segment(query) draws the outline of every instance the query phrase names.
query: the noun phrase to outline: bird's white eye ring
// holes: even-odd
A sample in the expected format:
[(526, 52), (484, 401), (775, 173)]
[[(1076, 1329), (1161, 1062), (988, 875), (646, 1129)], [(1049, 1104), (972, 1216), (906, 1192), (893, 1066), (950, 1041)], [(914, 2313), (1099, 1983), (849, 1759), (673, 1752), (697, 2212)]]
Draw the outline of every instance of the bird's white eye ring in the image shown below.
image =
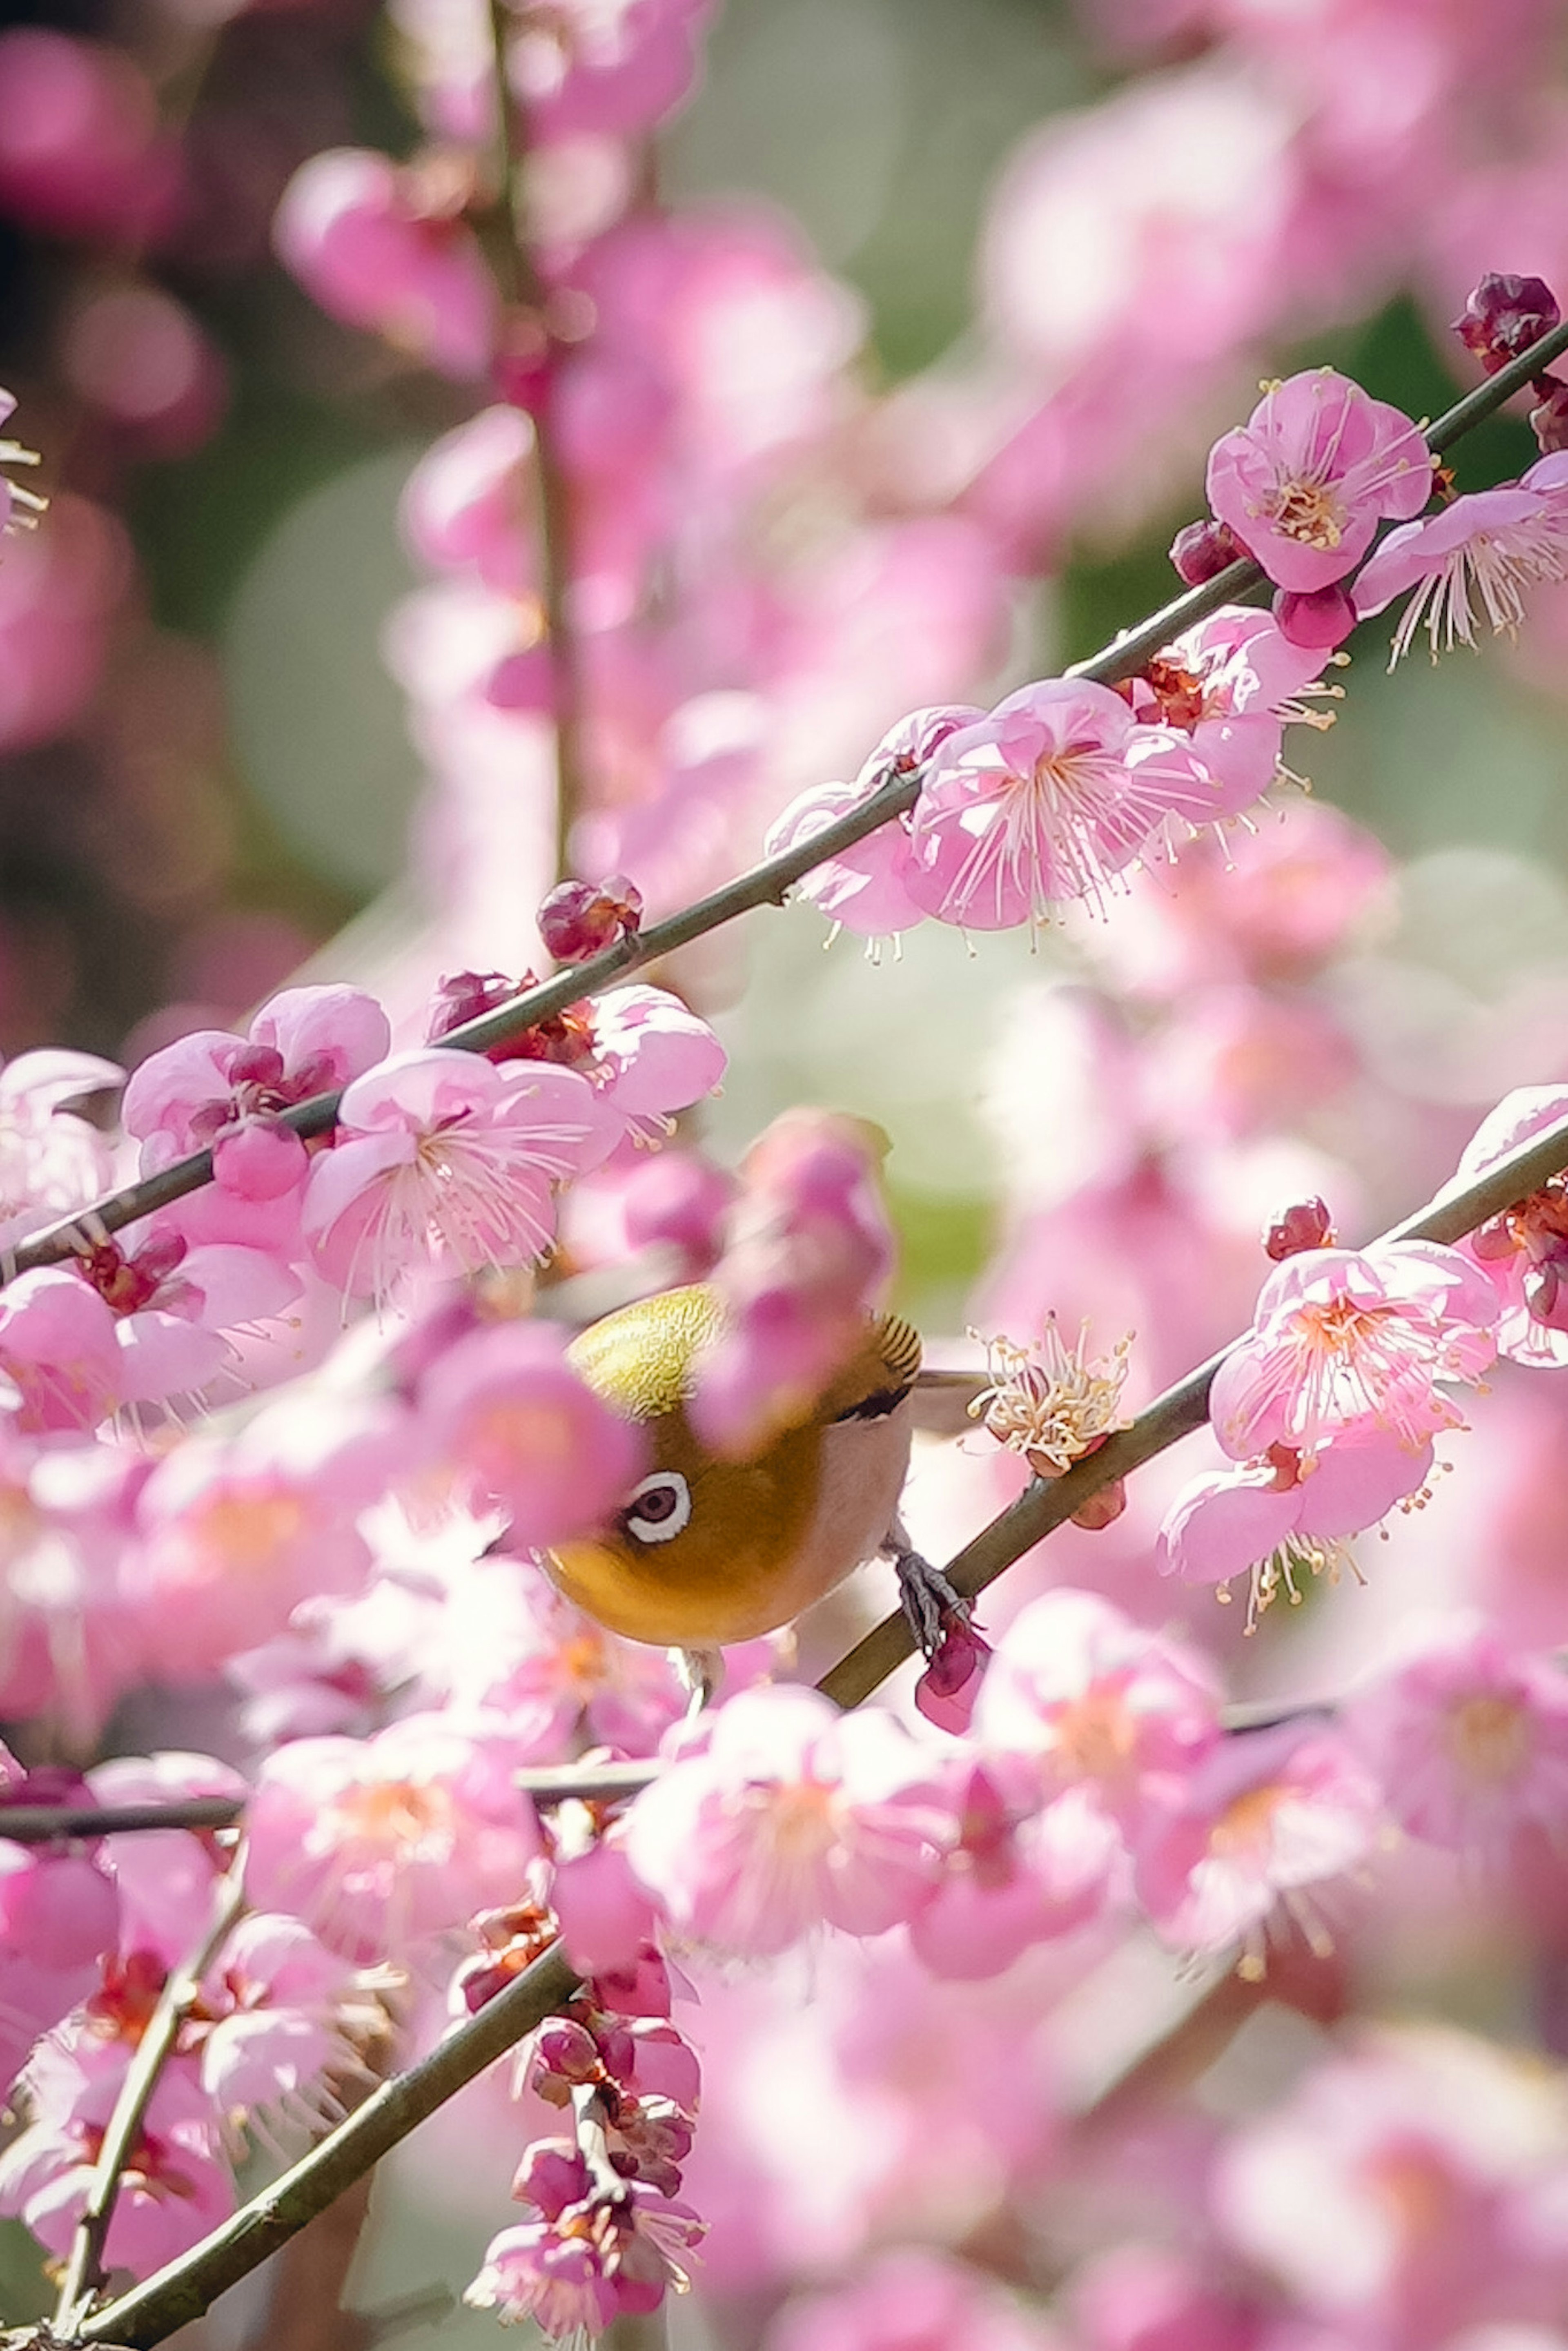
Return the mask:
[(667, 1469), (650, 1474), (634, 1488), (621, 1513), (621, 1523), (634, 1539), (644, 1543), (664, 1543), (682, 1532), (690, 1521), (692, 1504), (687, 1479), (680, 1472)]

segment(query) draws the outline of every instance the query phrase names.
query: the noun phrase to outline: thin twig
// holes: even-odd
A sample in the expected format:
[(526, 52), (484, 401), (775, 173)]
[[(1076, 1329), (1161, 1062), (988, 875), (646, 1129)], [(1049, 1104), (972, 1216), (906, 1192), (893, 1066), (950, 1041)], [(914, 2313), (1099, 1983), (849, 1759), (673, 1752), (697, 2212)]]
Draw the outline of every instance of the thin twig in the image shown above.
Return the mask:
[(288, 2171), (185, 2255), (89, 2318), (77, 2331), (77, 2340), (143, 2351), (205, 2311), (216, 2297), (256, 2268), (445, 2102), (575, 1994), (579, 1982), (559, 1946), (552, 1947), (417, 2064), (386, 2084)]
[(234, 1827), (243, 1815), (244, 1801), (233, 1798), (200, 1797), (114, 1806), (67, 1805), (55, 1806), (35, 1805), (0, 1806), (0, 1840), (29, 1846), (65, 1838), (88, 1838), (111, 1834), (159, 1830), (220, 1831)]
[(216, 1888), (213, 1922), (194, 1953), (169, 1975), (123, 2079), (96, 2162), (60, 2285), (54, 2323), (56, 2335), (68, 2337), (80, 2307), (105, 2283), (104, 2252), (125, 2167), (139, 2137), (160, 2074), (173, 2048), (181, 2026), (244, 1905), (243, 1856), (237, 1854)]
[[(892, 779), (877, 793), (797, 847), (762, 862), (685, 910), (603, 950), (447, 1034), (443, 1045), (479, 1052), (513, 1041), (534, 1024), (557, 1015), (628, 974), (764, 904), (782, 904), (789, 888), (816, 866), (858, 842), (915, 806), (923, 778), (919, 772)], [(84, 1245), (83, 1222), (95, 1220), (111, 1233), (167, 1206), (212, 1181), (212, 1152), (204, 1150), (107, 1196), (78, 1217), (59, 1221), (19, 1241), (6, 1260), (5, 1278), (78, 1255)], [(1074, 674), (1106, 683), (1134, 674), (1171, 638), (1263, 581), (1259, 566), (1241, 562), (1181, 596), (1072, 669)], [(1425, 435), (1434, 454), (1445, 451), (1568, 348), (1567, 320), (1443, 413)], [(334, 1090), (280, 1113), (283, 1120), (306, 1138), (329, 1132), (336, 1122), (341, 1093)]]

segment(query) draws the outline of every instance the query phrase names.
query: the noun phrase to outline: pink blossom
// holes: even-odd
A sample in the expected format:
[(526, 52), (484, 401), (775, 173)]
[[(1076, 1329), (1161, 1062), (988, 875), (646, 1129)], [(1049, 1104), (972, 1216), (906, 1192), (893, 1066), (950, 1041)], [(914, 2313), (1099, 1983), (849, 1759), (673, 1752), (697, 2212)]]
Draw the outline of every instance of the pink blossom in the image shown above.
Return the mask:
[(304, 2094), (332, 2064), (344, 2065), (350, 2053), (338, 2018), (351, 1980), (345, 1961), (327, 1950), (298, 1918), (255, 1912), (241, 1920), (230, 1934), (204, 1989), (203, 2007), (214, 2020), (200, 2034), (200, 2078), (203, 2088), (225, 2114), (232, 2117), (264, 2111), (310, 2112)]
[(446, 1274), (528, 1262), (548, 1254), (554, 1235), (551, 1186), (601, 1155), (606, 1118), (587, 1081), (571, 1071), (532, 1061), (497, 1066), (481, 1056), (431, 1047), (397, 1054), (348, 1086), (339, 1109), (339, 1141), (312, 1163), (305, 1199), (304, 1228), (318, 1265), (348, 1293), (386, 1299), (421, 1270)]
[[(1363, 2029), (1312, 2067), (1285, 2098), (1242, 2123), (1219, 2150), (1207, 2191), (1210, 2209), (1229, 2247), (1266, 2272), (1306, 2314), (1359, 2340), (1416, 2345), (1472, 2340), (1456, 2331), (1480, 2319), (1558, 2319), (1568, 2265), (1549, 2201), (1561, 2195), (1567, 2151), (1557, 2075), (1531, 2051), (1510, 2052), (1452, 2028)], [(1515, 2339), (1515, 2328), (1480, 2340)]]
[(812, 1691), (778, 1687), (744, 1691), (706, 1718), (691, 1740), (673, 1744), (668, 1768), (636, 1799), (627, 1816), (625, 1852), (633, 1870), (674, 1927), (706, 1945), (748, 1956), (770, 1956), (825, 1922), (857, 1935), (875, 1934), (913, 1915), (930, 1896), (952, 1829), (951, 1813), (930, 1760), (889, 1717), (873, 1711), (843, 1715)]
[(893, 1238), (876, 1177), (883, 1138), (859, 1121), (834, 1113), (795, 1109), (775, 1119), (741, 1163), (742, 1193), (731, 1214), (726, 1249), (712, 1277), (724, 1312), (716, 1333), (698, 1356), (688, 1416), (706, 1443), (727, 1458), (744, 1458), (806, 1414), (864, 1339), (868, 1316), (881, 1302), (892, 1265)]
[(539, 1843), (532, 1807), (513, 1785), (515, 1748), (494, 1719), (476, 1718), (471, 1729), (448, 1716), (409, 1715), (367, 1741), (333, 1738), (299, 1740), (274, 1752), (262, 1765), (249, 1813), (247, 1884), (256, 1903), (300, 1917), (331, 1950), (358, 1962), (403, 1954), (412, 1945), (454, 1926), (477, 1910), (514, 1897)]
[(517, 1547), (544, 1547), (588, 1532), (611, 1514), (645, 1466), (646, 1448), (642, 1428), (602, 1401), (566, 1361), (567, 1335), (559, 1327), (514, 1320), (476, 1331), (443, 1353), (421, 1384), (420, 1403), (431, 1443), (468, 1489), (477, 1509), (504, 1508)]
[[(1499, 1297), (1500, 1310), (1496, 1336), (1500, 1354), (1538, 1367), (1568, 1365), (1568, 1178), (1558, 1176), (1461, 1239), (1458, 1250), (1484, 1270)], [(1470, 1185), (1529, 1139), (1568, 1119), (1568, 1089), (1553, 1086), (1515, 1090), (1490, 1113), (1462, 1152), (1450, 1189)]]
[(53, 1726), (52, 1735), (84, 1751), (94, 1746), (108, 1711), (147, 1667), (142, 1626), (125, 1589), (124, 1565), (133, 1541), (135, 1500), (152, 1465), (125, 1447), (23, 1437), (13, 1416), (0, 1416), (0, 1707), (10, 1719), (43, 1719)]
[(434, 1678), (455, 1703), (505, 1716), (510, 1732), (530, 1757), (556, 1761), (581, 1737), (635, 1756), (655, 1752), (664, 1731), (685, 1712), (688, 1698), (665, 1652), (620, 1637), (604, 1629), (559, 1593), (535, 1562), (493, 1551), (449, 1583), (440, 1617), (441, 1652)]
[[(795, 885), (796, 894), (817, 906), (835, 923), (872, 938), (892, 935), (915, 926), (925, 915), (905, 887), (912, 860), (909, 815), (902, 814), (857, 843), (814, 867)], [(883, 737), (852, 784), (830, 783), (812, 787), (791, 801), (770, 828), (764, 846), (770, 856), (802, 844), (841, 817), (860, 807), (894, 777), (913, 774), (928, 764), (939, 745), (954, 733), (985, 720), (986, 713), (974, 705), (940, 705), (914, 712)]]
[(129, 1404), (158, 1402), (172, 1396), (197, 1397), (239, 1360), (224, 1331), (259, 1324), (278, 1316), (300, 1293), (300, 1279), (287, 1265), (261, 1249), (222, 1244), (192, 1247), (170, 1225), (151, 1221), (144, 1238), (130, 1254), (110, 1239), (98, 1244), (72, 1264), (116, 1315), (123, 1399)]
[[(253, 1019), (246, 1039), (218, 1031), (195, 1031), (147, 1058), (127, 1082), (121, 1111), (126, 1131), (142, 1142), (142, 1170), (152, 1172), (193, 1151), (214, 1148), (215, 1181), (248, 1204), (273, 1199), (295, 1187), (305, 1172), (305, 1145), (278, 1117), (283, 1111), (323, 1092), (341, 1087), (384, 1058), (391, 1042), (387, 1015), (375, 998), (353, 987), (333, 984), (285, 990), (269, 1000)], [(233, 1234), (235, 1240), (255, 1239), (253, 1231)]]
[(25, 1434), (90, 1429), (118, 1407), (124, 1396), (124, 1369), (115, 1317), (101, 1299), (65, 1268), (44, 1267), (24, 1273), (0, 1291), (0, 1397), (8, 1386), (16, 1410), (16, 1426)]
[(1393, 1817), (1413, 1835), (1438, 1844), (1506, 1858), (1518, 1829), (1535, 1823), (1555, 1841), (1568, 1825), (1568, 1680), (1554, 1662), (1513, 1651), (1484, 1619), (1467, 1614), (1406, 1641), (1402, 1659), (1356, 1691), (1343, 1711), (1347, 1734), (1385, 1785)]
[(614, 1833), (592, 1840), (576, 1853), (559, 1854), (549, 1896), (572, 1966), (594, 1975), (632, 1964), (653, 1940), (657, 1924), (655, 1907), (632, 1871), (622, 1835)]
[[(140, 1831), (107, 1837), (104, 1849), (114, 1868), (121, 1908), (121, 1953), (154, 1956), (164, 1970), (181, 1963), (198, 1944), (212, 1922), (215, 1880), (227, 1858), (211, 1833), (172, 1829)], [(168, 1804), (193, 1798), (217, 1797), (243, 1805), (250, 1792), (243, 1775), (210, 1756), (181, 1750), (162, 1750), (148, 1756), (116, 1756), (92, 1767), (88, 1781), (99, 1805)]]
[(1247, 423), (1221, 436), (1209, 455), (1207, 485), (1210, 505), (1280, 587), (1306, 594), (1328, 587), (1352, 570), (1371, 545), (1379, 519), (1408, 520), (1420, 513), (1432, 493), (1432, 461), (1419, 430), (1406, 416), (1328, 368), (1301, 373), (1270, 387)]
[(728, 1057), (709, 1025), (667, 991), (636, 984), (610, 991), (593, 1001), (591, 1015), (593, 1058), (586, 1071), (606, 1105), (622, 1120), (632, 1139), (651, 1143), (674, 1132), (674, 1113), (689, 1107), (718, 1089)]
[[(124, 2169), (105, 2248), (105, 2264), (144, 2277), (185, 2252), (229, 2216), (235, 2207), (234, 2179), (218, 2154), (218, 2116), (185, 2062), (175, 2060), (162, 2073)], [(42, 2093), (47, 2077), (36, 2055), (26, 2075), (38, 2105), (32, 2122), (0, 2157), (0, 2211), (23, 2219), (50, 2254), (64, 2258), (82, 2212), (99, 2147), (118, 2093), (121, 2064), (82, 2074), (56, 2056), (52, 2070), (63, 2076), (64, 2100)]]
[(1100, 1913), (1121, 1844), (1113, 1827), (1086, 1791), (1075, 1788), (1041, 1810), (1010, 1805), (988, 1765), (967, 1759), (954, 1768), (952, 1791), (959, 1834), (946, 1855), (937, 1893), (910, 1922), (911, 1947), (933, 1973), (948, 1980), (971, 1980), (1000, 1973), (1034, 1943), (1067, 1934)]
[(61, 1050), (38, 1050), (0, 1063), (0, 1223), (30, 1210), (62, 1216), (90, 1202), (110, 1187), (111, 1161), (105, 1140), (89, 1122), (69, 1113), (67, 1103), (120, 1082), (124, 1075), (119, 1065), (95, 1056)]
[(1187, 1583), (1226, 1584), (1241, 1573), (1250, 1576), (1249, 1626), (1281, 1589), (1293, 1605), (1303, 1596), (1297, 1577), (1326, 1571), (1337, 1582), (1344, 1538), (1376, 1523), (1401, 1499), (1420, 1492), (1432, 1468), (1431, 1444), (1413, 1449), (1397, 1437), (1375, 1433), (1345, 1437), (1325, 1444), (1310, 1464), (1287, 1447), (1276, 1446), (1264, 1457), (1192, 1479), (1173, 1500), (1161, 1525), (1156, 1559), (1161, 1573), (1175, 1573)]
[(1302, 697), (1321, 675), (1322, 658), (1287, 639), (1270, 616), (1254, 607), (1225, 606), (1170, 643), (1128, 684), (1131, 705), (1139, 720), (1183, 732), (1218, 789), (1217, 814), (1238, 814), (1265, 792), (1279, 770), (1284, 726), (1292, 719), (1321, 726), (1330, 722)]
[(699, 2242), (706, 2228), (689, 2206), (671, 2200), (641, 2182), (626, 2182), (613, 2198), (592, 2178), (583, 2158), (570, 2142), (544, 2140), (529, 2148), (514, 2183), (513, 2197), (537, 2217), (503, 2231), (487, 2247), (484, 2264), (464, 2297), (472, 2305), (496, 2310), (506, 2322), (530, 2317), (553, 2338), (599, 2335), (616, 2316), (645, 2314), (657, 2308), (668, 2286), (684, 2291), (689, 2280), (676, 2258)]
[(8, 1805), (90, 1804), (91, 1792), (75, 1773), (50, 1766), (26, 1773), (0, 1749), (6, 1783), (0, 1791), (0, 1949), (30, 1966), (70, 1975), (114, 1946), (120, 1929), (120, 1907), (118, 1882), (106, 1866), (100, 1842), (26, 1846), (5, 1839), (5, 1814)]
[(1406, 1241), (1384, 1245), (1364, 1254), (1335, 1248), (1305, 1251), (1281, 1264), (1260, 1292), (1252, 1331), (1230, 1351), (1216, 1374), (1210, 1393), (1210, 1418), (1221, 1446), (1234, 1458), (1247, 1460), (1281, 1444), (1310, 1460), (1332, 1437), (1383, 1432), (1418, 1452), (1438, 1430), (1462, 1425), (1462, 1416), (1438, 1382), (1477, 1382), (1494, 1358), (1498, 1299), (1485, 1275), (1456, 1251), (1430, 1243)]
[(1007, 1771), (1017, 1771), (1046, 1802), (1081, 1787), (1124, 1830), (1135, 1823), (1150, 1802), (1179, 1787), (1218, 1739), (1218, 1696), (1211, 1670), (1198, 1656), (1135, 1625), (1111, 1603), (1089, 1593), (1058, 1588), (1028, 1604), (1006, 1630), (992, 1658), (977, 1708), (976, 1735), (981, 1752)]
[(400, 170), (383, 153), (338, 148), (315, 155), (294, 173), (278, 208), (273, 233), (279, 256), (324, 309), (349, 325), (374, 330), (399, 350), (461, 381), (480, 375), (491, 353), (497, 292), (472, 229), (459, 217), (446, 217), (429, 205), (416, 171)]
[(1407, 651), (1417, 628), (1425, 622), (1433, 658), (1459, 642), (1474, 645), (1479, 618), (1484, 617), (1493, 633), (1515, 634), (1527, 614), (1526, 590), (1568, 575), (1568, 455), (1543, 457), (1517, 483), (1459, 497), (1432, 517), (1405, 524), (1382, 540), (1357, 577), (1354, 592), (1358, 618), (1381, 612), (1393, 599), (1414, 589), (1394, 637), (1391, 665)]
[(1170, 1809), (1152, 1816), (1135, 1855), (1136, 1892), (1162, 1937), (1182, 1951), (1208, 1955), (1243, 1945), (1243, 1973), (1262, 1973), (1261, 1932), (1279, 1902), (1315, 1947), (1325, 1938), (1308, 1890), (1333, 1881), (1365, 1862), (1375, 1848), (1381, 1819), (1381, 1792), (1342, 1740), (1305, 1719), (1228, 1737), (1211, 1749)]
[(588, 131), (623, 138), (647, 131), (676, 109), (688, 92), (697, 69), (699, 38), (714, 0), (614, 0), (608, 8), (599, 0), (556, 0), (556, 5), (539, 5), (535, 1), (517, 11), (517, 29), (508, 57), (508, 80), (537, 136), (554, 141)]
[(1138, 726), (1124, 702), (1106, 686), (1060, 678), (1026, 687), (1007, 697), (988, 717), (946, 737), (936, 752), (912, 820), (912, 863), (904, 880), (911, 897), (929, 914), (968, 928), (991, 929), (1051, 920), (1067, 902), (1081, 899), (1099, 908), (1116, 876), (1139, 857), (1168, 819), (1200, 825), (1226, 813), (1223, 795), (1180, 734), (1167, 727)]
[(52, 236), (135, 247), (165, 228), (178, 198), (180, 174), (175, 142), (161, 130), (155, 91), (124, 47), (86, 40), (41, 26), (12, 25), (0, 42), (0, 203), (6, 214)]

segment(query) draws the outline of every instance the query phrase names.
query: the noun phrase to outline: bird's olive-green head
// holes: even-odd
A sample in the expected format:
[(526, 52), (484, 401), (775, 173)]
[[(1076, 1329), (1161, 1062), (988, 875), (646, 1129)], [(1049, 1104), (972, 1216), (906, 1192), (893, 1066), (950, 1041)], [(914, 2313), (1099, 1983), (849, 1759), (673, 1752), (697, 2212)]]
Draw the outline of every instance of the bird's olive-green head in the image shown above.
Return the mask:
[(697, 1284), (635, 1302), (584, 1331), (569, 1351), (574, 1366), (595, 1393), (647, 1430), (651, 1463), (612, 1523), (593, 1538), (559, 1546), (545, 1562), (561, 1591), (612, 1631), (653, 1644), (702, 1646), (740, 1642), (789, 1622), (877, 1549), (894, 1513), (907, 1457), (908, 1426), (902, 1406), (919, 1364), (919, 1340), (909, 1325), (891, 1317), (867, 1323), (865, 1343), (799, 1423), (781, 1431), (750, 1460), (718, 1459), (696, 1437), (686, 1415), (697, 1356), (722, 1327), (722, 1304), (713, 1288)]

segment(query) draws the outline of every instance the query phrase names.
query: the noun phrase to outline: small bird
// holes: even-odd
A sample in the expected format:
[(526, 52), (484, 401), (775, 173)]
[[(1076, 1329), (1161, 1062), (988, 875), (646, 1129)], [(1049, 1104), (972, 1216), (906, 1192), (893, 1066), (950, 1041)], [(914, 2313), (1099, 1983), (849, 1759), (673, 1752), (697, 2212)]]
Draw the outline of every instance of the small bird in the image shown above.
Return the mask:
[[(897, 1517), (914, 1419), (912, 1400), (923, 1353), (919, 1334), (897, 1315), (868, 1319), (863, 1343), (826, 1388), (807, 1417), (771, 1438), (753, 1459), (719, 1459), (696, 1437), (686, 1414), (697, 1356), (723, 1324), (722, 1299), (711, 1285), (697, 1284), (664, 1291), (611, 1312), (573, 1341), (569, 1357), (591, 1390), (648, 1431), (653, 1463), (608, 1527), (591, 1538), (558, 1545), (545, 1563), (563, 1593), (610, 1630), (640, 1642), (703, 1653), (782, 1627), (879, 1552), (894, 1557), (906, 1593), (911, 1562), (942, 1587), (932, 1605), (962, 1604), (908, 1547)], [(933, 1608), (927, 1605), (916, 1628), (929, 1646)]]

